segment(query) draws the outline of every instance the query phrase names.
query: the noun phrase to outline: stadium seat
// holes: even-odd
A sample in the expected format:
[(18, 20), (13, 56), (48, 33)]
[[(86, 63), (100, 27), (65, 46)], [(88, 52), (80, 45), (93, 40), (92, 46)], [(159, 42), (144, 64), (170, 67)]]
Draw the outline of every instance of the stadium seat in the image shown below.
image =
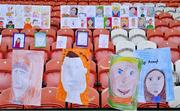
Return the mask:
[(147, 36), (149, 40), (155, 42), (157, 44), (164, 41), (165, 39), (163, 32), (159, 30), (148, 30), (147, 32)]
[(156, 7), (161, 7), (165, 8), (166, 6), (166, 4), (164, 3), (156, 3)]
[(168, 103), (138, 103), (138, 107), (139, 109), (143, 108), (141, 109), (145, 109), (148, 108), (146, 109), (151, 108), (169, 108), (169, 107)]
[(135, 44), (137, 44), (142, 41), (146, 41), (147, 40), (145, 31), (141, 29), (131, 29), (129, 32), (129, 40), (133, 42)]
[(105, 29), (96, 29), (93, 31), (94, 43), (98, 41), (99, 39), (100, 34), (109, 35), (110, 35), (109, 31)]
[(26, 38), (25, 39), (25, 44), (28, 44), (28, 46), (32, 43), (34, 42), (34, 33), (37, 31), (34, 29), (24, 29), (21, 31), (21, 33), (25, 33)]
[(42, 29), (44, 30), (40, 30), (40, 32), (45, 32), (47, 37), (47, 41), (51, 46), (52, 44), (56, 39), (56, 31), (53, 29)]
[(98, 62), (98, 81), (100, 82), (101, 86), (99, 89), (100, 90), (104, 89), (108, 87), (108, 79), (109, 67), (110, 59), (108, 59), (102, 58), (101, 61)]
[(171, 59), (173, 63), (177, 60), (180, 59), (180, 53), (178, 48), (178, 44), (174, 42), (168, 41), (164, 41), (158, 44), (158, 48), (169, 47), (171, 50)]
[(170, 29), (172, 30), (169, 30), (165, 32), (165, 36), (168, 40), (169, 41), (170, 41), (180, 44), (180, 30), (176, 30)]
[(89, 98), (89, 102), (88, 106), (80, 105), (76, 104), (72, 104), (71, 108), (100, 108), (99, 101), (99, 94), (96, 90), (96, 89), (90, 87), (88, 88), (89, 90), (88, 96)]
[(88, 0), (86, 1), (80, 1), (79, 0), (78, 5), (88, 5)]
[(96, 82), (97, 82), (97, 78), (96, 67), (96, 63), (93, 61), (91, 61), (90, 64), (90, 76), (89, 85), (90, 87), (94, 87)]
[(156, 49), (157, 48), (157, 44), (151, 41), (141, 41), (143, 42), (139, 42), (137, 45), (137, 50), (151, 49)]
[(114, 54), (114, 47), (112, 43), (110, 41), (109, 44), (108, 48), (99, 48), (99, 41), (96, 41), (95, 44), (95, 57), (97, 61), (97, 62), (101, 61), (102, 58), (108, 59), (109, 61), (110, 57)]
[(128, 38), (128, 34), (126, 30), (122, 29), (115, 29), (111, 31), (111, 40), (114, 46), (115, 45), (116, 46), (119, 41), (125, 41), (130, 40)]
[(11, 85), (11, 60), (5, 59), (0, 59), (0, 92), (5, 89), (9, 88)]
[(159, 19), (166, 22), (170, 23), (173, 19), (171, 14), (169, 13), (163, 13), (159, 14)]
[(121, 6), (129, 6), (130, 7), (134, 5), (131, 3), (125, 2), (121, 4), (123, 5)]
[[(63, 49), (61, 48), (56, 48), (56, 43), (55, 41), (52, 45), (51, 55), (50, 53), (51, 57), (51, 59), (56, 59), (61, 60), (62, 59), (62, 55), (61, 57)], [(67, 39), (66, 48), (72, 48), (72, 40), (69, 36)]]
[(158, 30), (162, 30), (160, 31), (164, 32), (169, 29), (169, 27), (168, 22), (165, 22), (160, 20), (156, 20), (155, 23), (155, 28)]
[(89, 38), (88, 43), (88, 47), (87, 48), (85, 47), (81, 47), (76, 45), (76, 43), (73, 44), (73, 48), (85, 48), (90, 50), (90, 56), (89, 57), (92, 61), (94, 53), (93, 52), (93, 45), (90, 40)]
[(101, 94), (101, 104), (102, 106), (100, 107), (105, 108), (110, 108), (110, 107), (107, 102), (108, 94), (109, 96), (108, 88), (107, 88), (103, 90)]
[(180, 7), (179, 7), (177, 8), (176, 9), (176, 13), (180, 13)]
[(72, 41), (68, 41), (71, 43), (74, 42), (75, 38), (74, 35), (74, 31), (71, 29), (61, 29), (57, 31), (57, 36), (65, 36), (72, 39), (68, 39)]
[(155, 14), (160, 15), (158, 14), (163, 13), (164, 9), (164, 7), (155, 7)]
[(116, 46), (116, 54), (123, 56), (133, 57), (133, 52), (135, 49), (135, 44), (133, 42), (129, 41), (119, 41), (117, 45)]
[(7, 44), (11, 44), (12, 42), (12, 38), (14, 33), (18, 33), (19, 31), (16, 29), (4, 29), (4, 31), (3, 29), (1, 33), (2, 35), (2, 43), (5, 44), (6, 43)]
[(51, 18), (51, 29), (53, 29), (57, 31), (59, 28), (60, 22), (59, 18), (58, 20), (55, 18)]
[(8, 46), (7, 51), (5, 55), (5, 58), (8, 59), (12, 59), (12, 51), (14, 50), (28, 50), (29, 49), (29, 45), (27, 44), (25, 44), (24, 48), (16, 49), (15, 49), (12, 47), (12, 43), (7, 45)]
[(40, 109), (39, 108), (43, 109), (54, 108), (65, 108), (66, 106), (65, 107), (65, 102), (64, 102), (57, 100), (56, 95), (58, 88), (54, 87), (44, 87), (46, 88), (42, 88), (41, 101), (41, 106), (36, 108)]
[(173, 13), (173, 18), (176, 20), (180, 20), (180, 13), (175, 13), (174, 15)]
[(169, 26), (171, 29), (178, 30), (180, 31), (180, 21), (178, 20), (172, 20), (174, 21), (170, 22)]
[(50, 49), (50, 45), (47, 43), (45, 48), (38, 48), (34, 47), (34, 43), (30, 44), (30, 50), (43, 51), (45, 52), (45, 56), (44, 60), (47, 61), (49, 58)]
[(0, 95), (0, 107), (1, 111), (3, 109), (23, 109), (23, 105), (19, 105), (13, 104), (10, 102), (11, 98), (12, 92), (10, 88), (9, 88), (5, 90), (3, 90), (3, 91)]
[(176, 13), (176, 12), (175, 8), (171, 7), (166, 7), (165, 9), (164, 7), (164, 12), (169, 13), (172, 15), (175, 13)]
[(60, 60), (54, 59), (52, 59), (46, 63), (45, 73), (44, 76), (44, 80), (46, 84), (47, 87), (58, 87), (59, 79), (60, 81), (60, 76), (61, 64), (62, 64)]
[(174, 90), (175, 100), (174, 101), (170, 101), (169, 104), (170, 107), (173, 108), (180, 108), (180, 99), (179, 95), (180, 91), (180, 86), (174, 86)]

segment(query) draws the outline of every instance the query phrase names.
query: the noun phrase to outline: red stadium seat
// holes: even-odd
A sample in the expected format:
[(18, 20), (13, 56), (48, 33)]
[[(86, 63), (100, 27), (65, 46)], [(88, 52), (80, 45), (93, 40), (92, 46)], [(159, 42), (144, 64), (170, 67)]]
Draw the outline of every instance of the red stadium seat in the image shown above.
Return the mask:
[(167, 47), (169, 47), (171, 50), (171, 59), (173, 63), (179, 59), (180, 59), (180, 53), (178, 49), (178, 44), (174, 42), (169, 41), (166, 41), (162, 42), (158, 44), (158, 48)]
[(96, 65), (94, 61), (91, 61), (90, 64), (90, 76), (89, 85), (90, 87), (94, 87), (94, 85), (97, 81), (97, 76), (96, 69)]
[(163, 33), (164, 31), (169, 29), (169, 27), (168, 23), (160, 20), (156, 20), (155, 23), (155, 28), (162, 31)]
[(89, 103), (88, 106), (80, 105), (76, 104), (72, 104), (72, 107), (70, 108), (100, 108), (99, 103), (99, 93), (93, 88), (89, 87), (88, 90), (89, 88), (89, 94), (88, 92), (89, 96), (88, 95), (89, 99)]
[(23, 109), (23, 105), (19, 105), (13, 104), (10, 102), (12, 93), (10, 88), (9, 88), (5, 90), (0, 94), (0, 107), (1, 111), (3, 109)]
[(0, 92), (5, 89), (9, 88), (11, 85), (11, 60), (4, 59), (0, 59)]
[(78, 5), (88, 5), (88, 0), (86, 1), (80, 1), (79, 0)]
[(25, 39), (25, 44), (28, 44), (29, 45), (34, 42), (34, 33), (37, 31), (34, 29), (24, 29), (20, 32), (23, 33), (25, 33), (26, 38)]
[(178, 20), (173, 20), (172, 23), (171, 21), (169, 25), (171, 29), (179, 30), (180, 32), (180, 21)]
[(149, 40), (154, 42), (158, 44), (159, 43), (164, 41), (165, 39), (165, 38), (162, 31), (158, 30), (148, 30), (147, 32), (147, 36)]
[(33, 43), (31, 44), (30, 45), (30, 50), (44, 51), (45, 52), (45, 56), (44, 60), (47, 61), (49, 59), (50, 45), (47, 43), (45, 48), (38, 48), (34, 47), (34, 43)]
[(107, 100), (109, 93), (108, 92), (108, 88), (107, 88), (103, 90), (101, 94), (101, 104), (102, 106), (100, 107), (105, 108), (110, 108), (110, 107), (107, 102)]
[(159, 14), (159, 19), (166, 22), (170, 23), (173, 19), (173, 18), (170, 13), (163, 13)]
[[(169, 108), (169, 107), (168, 103), (138, 103), (138, 107), (139, 109), (141, 108), (145, 109), (144, 108), (146, 109), (147, 108)], [(159, 105), (158, 106), (158, 104), (159, 104)]]
[(172, 30), (169, 30), (165, 32), (165, 36), (168, 40), (169, 41), (170, 41), (180, 44), (180, 30), (176, 30), (170, 29)]
[(61, 65), (61, 61), (59, 60), (53, 59), (49, 61), (48, 61), (46, 65), (44, 77), (45, 82), (47, 87), (58, 87), (58, 83), (60, 79), (60, 73)]
[(1, 33), (2, 35), (2, 43), (5, 44), (6, 43), (7, 44), (11, 44), (12, 42), (12, 38), (14, 33), (18, 33), (19, 31), (16, 29), (4, 29), (4, 31), (3, 29)]
[(108, 30), (104, 29), (95, 29), (93, 32), (94, 42), (98, 41), (99, 39), (100, 34), (110, 35), (110, 32)]
[(61, 29), (57, 31), (57, 36), (65, 36), (69, 38), (71, 38), (71, 40), (73, 43), (75, 39), (74, 38), (74, 31), (71, 29)]
[(51, 29), (53, 29), (57, 31), (59, 28), (60, 24), (60, 20), (58, 18), (58, 20), (55, 18), (51, 18)]

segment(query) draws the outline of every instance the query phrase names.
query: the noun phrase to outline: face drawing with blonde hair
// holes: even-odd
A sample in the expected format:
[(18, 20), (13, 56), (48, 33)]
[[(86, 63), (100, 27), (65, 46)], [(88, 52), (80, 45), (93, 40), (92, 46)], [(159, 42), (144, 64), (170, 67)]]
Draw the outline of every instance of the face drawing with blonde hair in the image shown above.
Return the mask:
[(138, 68), (136, 64), (128, 62), (119, 62), (121, 63), (117, 63), (113, 65), (110, 71), (111, 75), (110, 73), (110, 79), (111, 83), (110, 83), (112, 90), (112, 91), (116, 96), (124, 98), (128, 98), (132, 96), (133, 96), (134, 93), (136, 89), (136, 86), (138, 82)]
[(165, 76), (163, 72), (157, 69), (154, 69), (150, 71), (146, 76), (144, 82), (145, 86), (144, 84), (144, 90), (145, 98), (147, 102), (156, 102), (165, 101), (166, 97), (165, 88)]

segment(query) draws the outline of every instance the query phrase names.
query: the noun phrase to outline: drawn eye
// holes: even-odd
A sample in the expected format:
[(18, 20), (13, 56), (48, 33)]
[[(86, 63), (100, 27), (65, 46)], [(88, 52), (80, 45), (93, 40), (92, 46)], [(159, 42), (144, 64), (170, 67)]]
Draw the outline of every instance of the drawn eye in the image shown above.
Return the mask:
[(150, 77), (149, 80), (152, 81), (152, 77)]
[(159, 76), (158, 79), (159, 80), (162, 78)]
[(131, 71), (130, 73), (131, 77), (134, 73), (134, 71)]
[(123, 69), (122, 71), (122, 69), (118, 69), (118, 74), (122, 74)]

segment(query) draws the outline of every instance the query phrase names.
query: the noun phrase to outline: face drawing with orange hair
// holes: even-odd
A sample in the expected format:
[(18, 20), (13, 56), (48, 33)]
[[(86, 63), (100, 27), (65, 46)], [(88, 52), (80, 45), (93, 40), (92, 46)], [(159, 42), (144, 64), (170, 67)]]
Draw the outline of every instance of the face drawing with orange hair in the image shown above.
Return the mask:
[(149, 71), (145, 78), (144, 83), (144, 93), (146, 102), (164, 102), (166, 101), (166, 97), (165, 86), (166, 88), (165, 79), (165, 75), (161, 70), (157, 69), (152, 69), (154, 70)]

